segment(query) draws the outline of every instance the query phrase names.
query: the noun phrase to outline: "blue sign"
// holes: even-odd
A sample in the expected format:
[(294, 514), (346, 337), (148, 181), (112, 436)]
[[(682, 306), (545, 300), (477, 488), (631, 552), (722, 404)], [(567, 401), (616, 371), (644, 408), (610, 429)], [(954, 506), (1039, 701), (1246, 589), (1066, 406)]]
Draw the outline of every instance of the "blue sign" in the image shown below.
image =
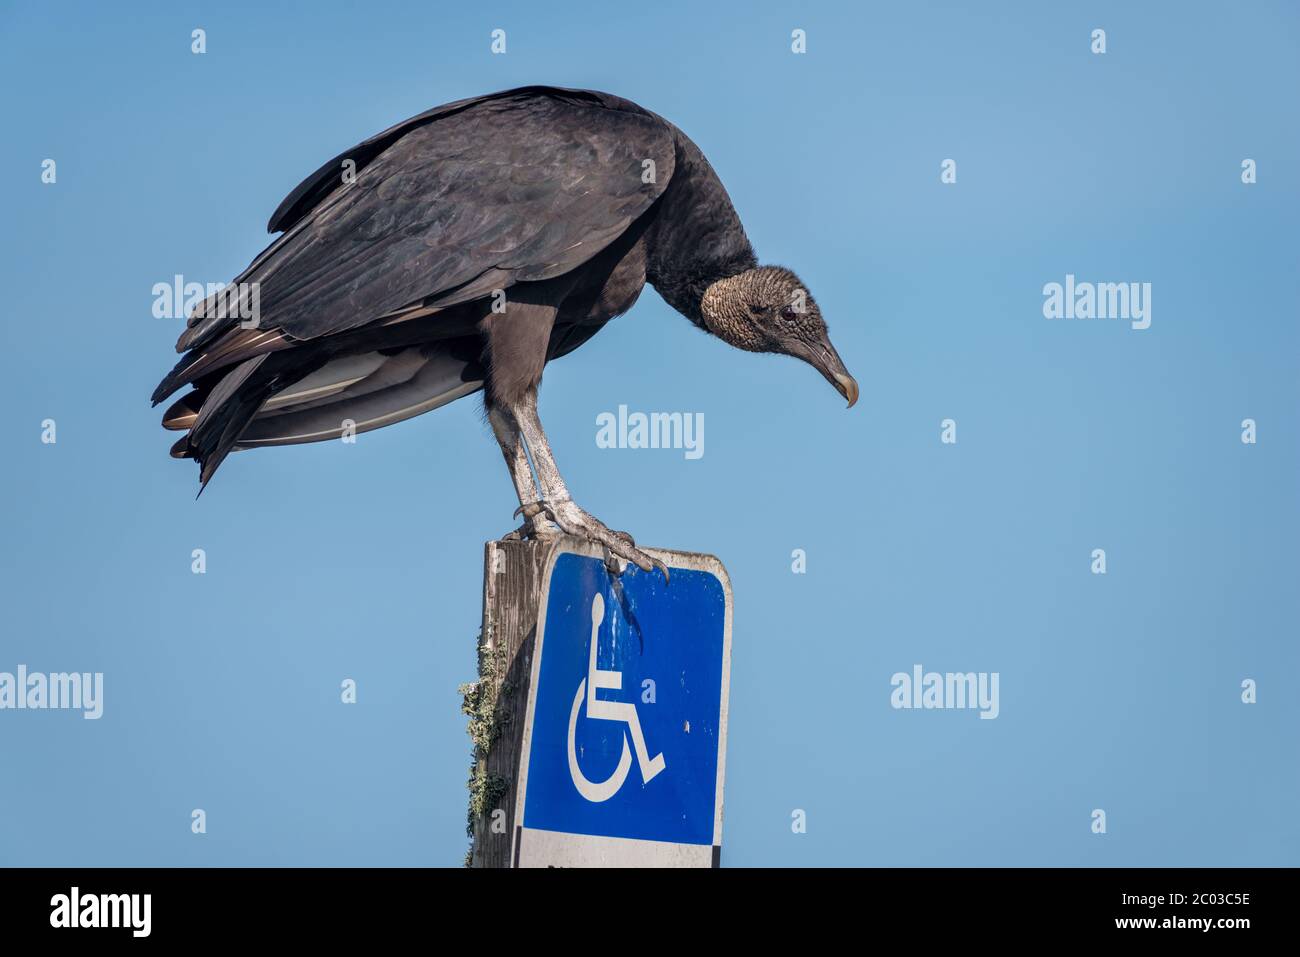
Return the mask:
[[(671, 568), (671, 580), (631, 567), (612, 580), (602, 559), (579, 545), (558, 547), (550, 560), (534, 653), (532, 681), (521, 768), (517, 842), (535, 853), (516, 853), (516, 863), (578, 864), (585, 863), (712, 863), (720, 837), (730, 635), (730, 588), (720, 563), (707, 556), (658, 553)], [(704, 853), (664, 857), (664, 848), (637, 848), (626, 841), (691, 846)], [(589, 840), (561, 841), (559, 835), (583, 836)], [(601, 843), (600, 838), (622, 839), (618, 844)]]

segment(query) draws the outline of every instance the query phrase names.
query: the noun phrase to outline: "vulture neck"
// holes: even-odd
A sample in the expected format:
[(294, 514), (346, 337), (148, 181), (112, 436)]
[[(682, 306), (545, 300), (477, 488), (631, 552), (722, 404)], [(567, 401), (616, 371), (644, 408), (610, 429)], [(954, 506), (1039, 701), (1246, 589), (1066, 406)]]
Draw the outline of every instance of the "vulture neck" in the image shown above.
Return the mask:
[(702, 328), (706, 329), (700, 307), (706, 288), (716, 280), (736, 275), (758, 265), (756, 257), (729, 197), (718, 176), (695, 144), (675, 129), (677, 139), (674, 171), (670, 182), (652, 212), (654, 218), (646, 234), (647, 278), (668, 304)]

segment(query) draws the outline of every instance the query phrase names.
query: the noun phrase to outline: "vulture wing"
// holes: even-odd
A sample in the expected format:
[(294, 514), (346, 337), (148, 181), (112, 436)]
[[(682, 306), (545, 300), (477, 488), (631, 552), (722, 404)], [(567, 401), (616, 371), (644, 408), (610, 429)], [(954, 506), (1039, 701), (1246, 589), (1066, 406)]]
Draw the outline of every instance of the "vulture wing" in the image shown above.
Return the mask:
[[(519, 282), (552, 278), (583, 264), (616, 238), (659, 197), (674, 172), (674, 140), (671, 128), (659, 118), (620, 98), (598, 93), (532, 87), (449, 104), (408, 120), (333, 159), (295, 189), (272, 216), (270, 229), (287, 229), (235, 282), (258, 284), (262, 340), (272, 329), (294, 340), (317, 339), (393, 317), (406, 310), (437, 308), (476, 298)], [(217, 308), (197, 309), (177, 344), (178, 351), (202, 349), (235, 329), (238, 318), (221, 317)]]

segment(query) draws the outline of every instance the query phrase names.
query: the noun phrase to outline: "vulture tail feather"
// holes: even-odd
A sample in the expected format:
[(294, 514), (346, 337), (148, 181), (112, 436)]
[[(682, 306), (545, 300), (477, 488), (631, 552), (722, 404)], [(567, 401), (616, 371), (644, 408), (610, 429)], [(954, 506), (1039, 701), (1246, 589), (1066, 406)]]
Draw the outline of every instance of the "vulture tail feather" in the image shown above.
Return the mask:
[(244, 361), (225, 375), (207, 395), (188, 434), (173, 447), (172, 454), (177, 457), (194, 458), (200, 466), (200, 494), (230, 451), (234, 449), (240, 436), (271, 395), (311, 373), (324, 358), (304, 364), (301, 357), (294, 357), (297, 361), (271, 361), (281, 358), (282, 354), (263, 354)]

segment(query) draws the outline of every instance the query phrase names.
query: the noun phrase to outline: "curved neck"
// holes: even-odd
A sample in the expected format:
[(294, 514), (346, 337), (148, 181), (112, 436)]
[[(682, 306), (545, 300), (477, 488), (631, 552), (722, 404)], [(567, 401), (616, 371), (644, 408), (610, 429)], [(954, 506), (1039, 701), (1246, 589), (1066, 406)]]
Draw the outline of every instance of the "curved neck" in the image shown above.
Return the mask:
[(647, 233), (647, 279), (665, 300), (694, 323), (706, 328), (699, 306), (710, 284), (756, 267), (757, 261), (739, 218), (722, 183), (699, 149), (681, 131), (677, 131), (675, 164), (672, 179), (654, 207), (654, 221)]

